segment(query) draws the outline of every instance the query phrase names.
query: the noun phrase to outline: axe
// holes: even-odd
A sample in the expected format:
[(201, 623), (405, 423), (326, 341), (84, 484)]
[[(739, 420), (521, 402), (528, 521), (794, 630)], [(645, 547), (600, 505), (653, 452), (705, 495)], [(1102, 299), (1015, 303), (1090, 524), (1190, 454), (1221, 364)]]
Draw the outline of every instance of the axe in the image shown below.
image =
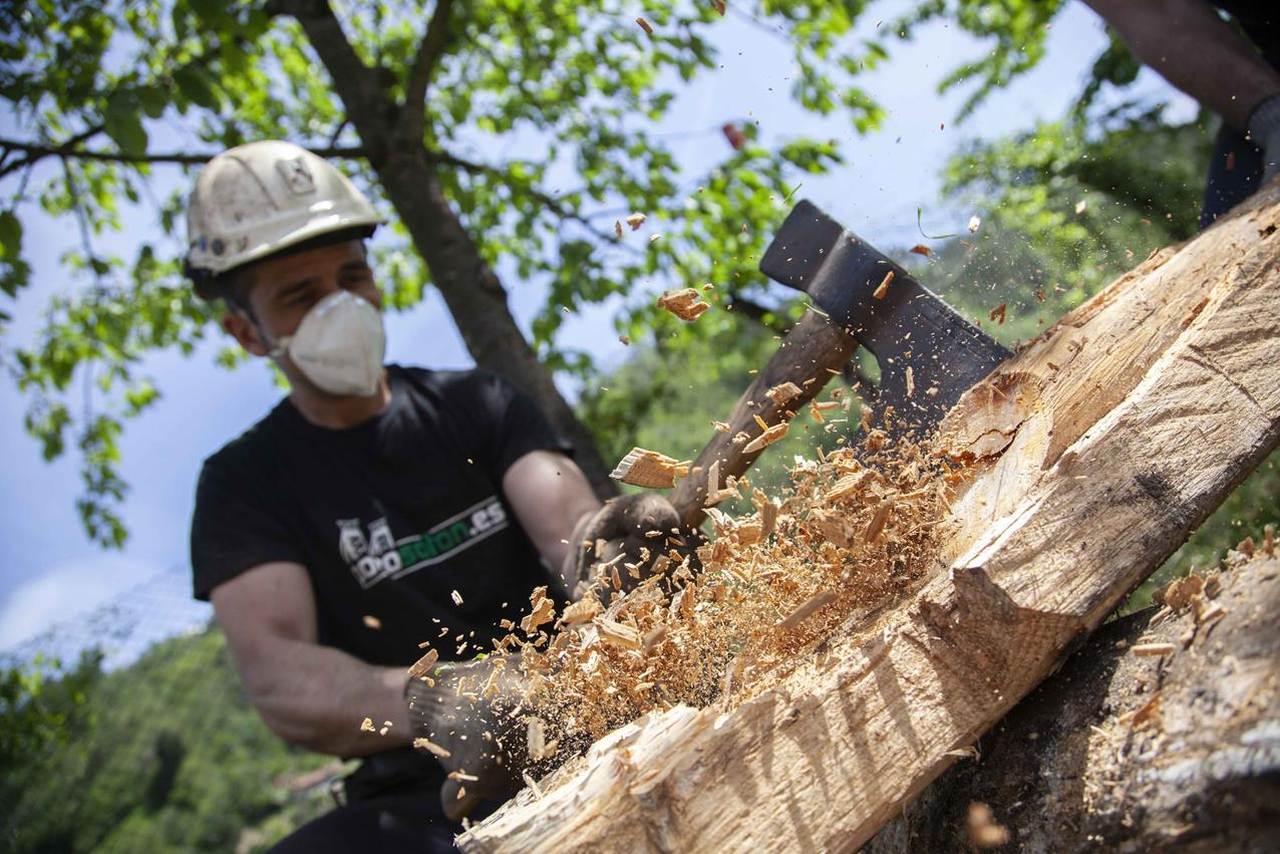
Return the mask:
[[(678, 482), (670, 499), (686, 527), (693, 530), (703, 522), (712, 466), (719, 472), (715, 489), (722, 489), (729, 476), (740, 477), (763, 451), (762, 442), (752, 442), (769, 428), (789, 420), (798, 409), (817, 395), (833, 375), (839, 374), (860, 344), (874, 354), (882, 371), (875, 403), (882, 414), (893, 407), (887, 427), (893, 436), (927, 435), (966, 390), (984, 377), (1011, 353), (955, 312), (902, 268), (809, 202), (801, 200), (789, 214), (763, 256), (759, 269), (772, 279), (807, 293), (814, 305), (789, 332), (774, 355), (737, 402), (729, 418), (729, 432), (718, 432), (693, 462), (689, 475)], [(766, 395), (786, 383), (799, 393)]]

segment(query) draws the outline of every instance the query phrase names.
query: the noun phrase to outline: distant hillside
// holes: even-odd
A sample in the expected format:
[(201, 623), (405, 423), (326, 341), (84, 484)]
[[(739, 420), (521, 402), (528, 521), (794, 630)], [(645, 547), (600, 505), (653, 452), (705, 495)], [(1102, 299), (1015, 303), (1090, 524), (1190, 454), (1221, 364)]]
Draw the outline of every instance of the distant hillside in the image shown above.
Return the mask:
[[(247, 851), (265, 848), (302, 822), (331, 806), (324, 775), (312, 773), (333, 761), (286, 746), (263, 725), (243, 697), (220, 631), (207, 630), (158, 643), (127, 667), (103, 674), (92, 655), (64, 674), (68, 691), (46, 681), (15, 703), (11, 690), (0, 705), (0, 725), (7, 731), (40, 732), (25, 743), (6, 738), (0, 766), (0, 849), (17, 852), (77, 851), (136, 852)], [(5, 685), (15, 684), (10, 669)]]

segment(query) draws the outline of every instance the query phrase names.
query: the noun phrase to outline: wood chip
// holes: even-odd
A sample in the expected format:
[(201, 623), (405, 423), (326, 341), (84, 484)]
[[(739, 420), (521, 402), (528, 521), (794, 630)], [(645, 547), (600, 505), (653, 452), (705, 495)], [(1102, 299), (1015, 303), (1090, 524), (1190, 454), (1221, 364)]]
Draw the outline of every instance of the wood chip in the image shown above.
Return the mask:
[(636, 17), (635, 22), (647, 35), (652, 35), (654, 31), (652, 25), (643, 17)]
[(1145, 643), (1143, 644), (1135, 644), (1130, 650), (1133, 655), (1144, 657), (1152, 657), (1167, 656), (1173, 654), (1176, 649), (1175, 645), (1171, 643)]
[(893, 499), (885, 499), (879, 503), (864, 535), (866, 542), (875, 542), (881, 534), (892, 510), (894, 504)]
[(637, 230), (643, 225), (647, 218), (645, 214), (636, 212), (625, 217), (625, 222), (633, 232)]
[(789, 426), (787, 422), (782, 422), (768, 428), (760, 435), (748, 442), (742, 450), (745, 454), (755, 453), (785, 437)]
[(625, 483), (650, 488), (668, 488), (674, 486), (676, 479), (688, 473), (688, 465), (655, 451), (634, 447), (617, 465), (610, 476)]
[(685, 321), (691, 322), (696, 320), (710, 308), (709, 304), (702, 300), (698, 291), (693, 288), (686, 288), (681, 290), (663, 293), (657, 300), (657, 305), (679, 318)]
[(802, 389), (793, 382), (788, 381), (770, 388), (765, 394), (773, 401), (775, 405), (781, 407), (791, 400), (802, 395)]
[(545, 725), (539, 718), (531, 717), (527, 720), (526, 739), (526, 744), (529, 757), (534, 761), (541, 761), (544, 757), (546, 746)]
[(530, 600), (532, 608), (531, 613), (527, 615), (521, 620), (520, 627), (527, 635), (531, 635), (541, 626), (552, 621), (554, 617), (555, 606), (553, 601), (546, 596), (547, 586), (539, 586), (531, 593)]
[(447, 777), (454, 780), (470, 782), (479, 782), (479, 777), (469, 774), (462, 770), (456, 770), (448, 773)]
[(932, 251), (929, 247), (922, 244), (917, 244), (909, 250), (912, 253), (928, 257), (932, 255)]
[(411, 678), (420, 678), (428, 674), (438, 661), (438, 650), (431, 649), (408, 669), (408, 676)]
[(415, 737), (412, 743), (414, 748), (418, 749), (425, 750), (440, 758), (448, 758), (452, 755), (450, 751), (424, 737)]
[(375, 732), (375, 727), (371, 718), (365, 716), (360, 725), (360, 730), (363, 732)]
[(460, 593), (456, 590), (451, 590), (451, 598), (455, 605), (460, 606), (462, 605), (464, 600)]
[(369, 628), (375, 630), (381, 629), (382, 625), (381, 621), (377, 617), (370, 615), (364, 615), (362, 618), (364, 625)]
[(726, 0), (712, 0), (712, 8), (722, 17), (726, 14)]
[(522, 777), (525, 783), (534, 794), (535, 798), (540, 799), (543, 797), (542, 791), (538, 785), (537, 781), (526, 771), (521, 771)]
[(881, 282), (874, 291), (872, 297), (878, 300), (883, 300), (887, 295), (889, 286), (893, 279), (895, 274), (893, 270), (889, 270)]
[(778, 504), (772, 500), (768, 500), (760, 507), (761, 519), (761, 534), (762, 538), (766, 539), (775, 532), (779, 508)]
[(603, 606), (594, 595), (589, 595), (569, 605), (565, 609), (561, 618), (561, 624), (570, 626), (584, 624), (591, 621), (603, 611)]
[(989, 319), (995, 322), (999, 325), (1003, 325), (1005, 321), (1007, 304), (1002, 302), (999, 306), (989, 312)]
[(666, 639), (668, 632), (667, 626), (660, 624), (645, 634), (642, 644), (642, 650), (646, 655)]
[(808, 599), (777, 623), (778, 629), (790, 630), (795, 628), (819, 610), (837, 599), (835, 592), (830, 591), (821, 591)]
[(711, 425), (716, 432), (726, 433), (726, 434), (731, 432), (731, 428), (729, 424), (725, 422), (716, 420), (712, 420)]
[(906, 366), (905, 373), (906, 395), (909, 398), (914, 397), (915, 387), (913, 371), (913, 366)]
[(604, 618), (597, 618), (594, 623), (598, 630), (601, 639), (607, 643), (618, 648), (639, 650), (643, 648), (642, 639), (638, 631), (626, 625)]
[(974, 847), (981, 849), (1000, 847), (1008, 843), (1010, 837), (1007, 829), (995, 821), (990, 807), (984, 803), (975, 802), (970, 804), (966, 822), (966, 827), (969, 840)]

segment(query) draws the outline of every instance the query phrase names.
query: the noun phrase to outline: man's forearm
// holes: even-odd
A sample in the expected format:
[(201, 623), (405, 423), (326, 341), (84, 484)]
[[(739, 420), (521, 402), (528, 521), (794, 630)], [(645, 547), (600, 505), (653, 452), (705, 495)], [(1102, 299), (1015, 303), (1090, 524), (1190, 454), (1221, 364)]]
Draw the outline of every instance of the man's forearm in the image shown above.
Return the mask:
[(1084, 0), (1115, 28), (1136, 56), (1163, 76), (1172, 84), (1221, 116), (1231, 126), (1243, 132), (1252, 109), (1265, 98), (1280, 91), (1280, 75), (1261, 58), (1253, 45), (1229, 24), (1222, 20), (1208, 0)]
[[(405, 668), (371, 666), (337, 649), (303, 641), (274, 639), (263, 644), (271, 648), (254, 650), (270, 666), (250, 668), (241, 671), (256, 674), (245, 679), (250, 699), (269, 728), (286, 740), (314, 751), (344, 757), (363, 756), (410, 742), (408, 710), (403, 694), (407, 676)], [(366, 717), (373, 721), (374, 732), (362, 731), (361, 724)]]

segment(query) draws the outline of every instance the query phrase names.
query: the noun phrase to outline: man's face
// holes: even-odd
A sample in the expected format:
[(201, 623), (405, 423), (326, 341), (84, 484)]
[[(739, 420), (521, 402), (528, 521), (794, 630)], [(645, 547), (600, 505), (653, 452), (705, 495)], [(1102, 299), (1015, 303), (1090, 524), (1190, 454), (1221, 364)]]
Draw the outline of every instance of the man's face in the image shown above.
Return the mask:
[[(304, 317), (316, 303), (338, 290), (350, 291), (380, 308), (381, 296), (366, 260), (362, 242), (355, 239), (283, 256), (267, 258), (251, 265), (246, 272), (249, 278), (247, 301), (252, 310), (252, 319), (238, 311), (226, 313), (222, 320), (224, 328), (237, 339), (246, 350), (255, 355), (267, 355), (281, 337), (293, 334)], [(294, 379), (289, 365), (285, 371)]]

